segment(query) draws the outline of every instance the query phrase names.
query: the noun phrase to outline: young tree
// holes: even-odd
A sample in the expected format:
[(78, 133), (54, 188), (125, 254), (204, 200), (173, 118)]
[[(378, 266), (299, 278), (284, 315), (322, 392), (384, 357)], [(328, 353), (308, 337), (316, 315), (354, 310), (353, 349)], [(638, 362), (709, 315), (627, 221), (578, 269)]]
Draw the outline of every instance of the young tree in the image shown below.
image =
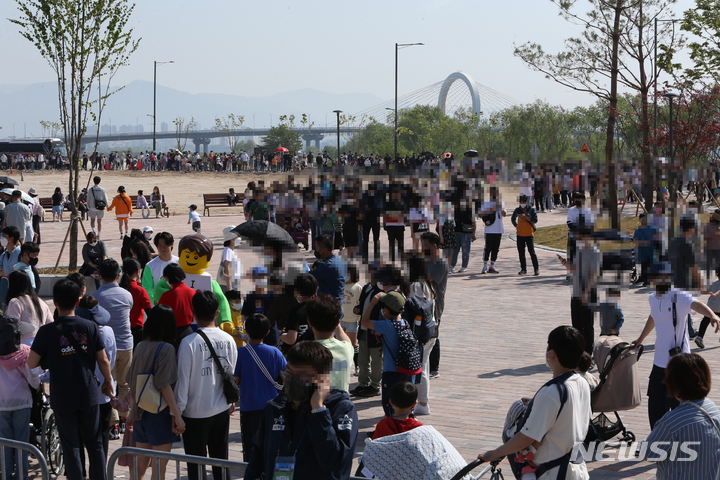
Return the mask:
[(228, 117), (215, 117), (215, 130), (225, 133), (231, 152), (235, 152), (240, 138), (239, 130), (241, 130), (245, 120), (244, 116), (240, 115), (235, 115), (231, 113), (226, 116)]
[[(653, 18), (665, 15), (675, 0), (588, 0), (592, 8), (585, 16), (574, 12), (578, 0), (551, 0), (559, 7), (561, 15), (567, 20), (583, 27), (583, 33), (577, 38), (570, 38), (565, 41), (566, 51), (556, 54), (546, 54), (539, 44), (527, 43), (515, 49), (515, 55), (520, 57), (528, 66), (560, 84), (578, 91), (590, 93), (605, 101), (608, 105), (605, 147), (605, 159), (609, 181), (609, 205), (617, 206), (617, 196), (613, 153), (618, 99), (618, 84), (638, 94), (641, 99), (640, 119), (643, 135), (642, 148), (648, 193), (653, 190), (654, 165), (652, 160), (648, 100), (650, 88), (656, 80), (654, 72), (647, 74), (654, 41)], [(657, 36), (670, 49), (676, 48), (680, 41), (674, 34), (673, 26), (662, 23)], [(610, 210), (613, 229), (619, 227), (617, 207)], [(652, 207), (652, 196), (647, 195), (647, 209)]]
[(699, 81), (711, 80), (715, 83), (720, 83), (720, 0), (695, 0), (695, 8), (685, 11), (681, 27), (683, 31), (689, 32), (696, 36), (697, 40), (689, 42), (690, 57), (695, 66), (684, 71), (685, 77), (692, 82)]
[(39, 122), (42, 129), (42, 136), (47, 136), (52, 138), (57, 137), (58, 133), (59, 132), (63, 131), (63, 126), (58, 122), (48, 121), (42, 120)]
[[(126, 0), (15, 0), (19, 11), (19, 18), (9, 20), (20, 28), (20, 34), (34, 45), (56, 74), (57, 78), (60, 119), (69, 159), (69, 190), (73, 220), (78, 217), (79, 165), (81, 158), (82, 142), (89, 116), (99, 125), (99, 113), (97, 119), (90, 109), (97, 101), (100, 113), (107, 98), (120, 89), (111, 90), (111, 82), (120, 67), (127, 65), (130, 56), (138, 48), (139, 40), (133, 40), (133, 29), (126, 27), (135, 6)], [(70, 225), (69, 268), (73, 271), (77, 266), (78, 222), (72, 221)]]
[(194, 119), (194, 117), (191, 117), (190, 121), (186, 121), (183, 117), (178, 116), (172, 121), (176, 129), (176, 133), (177, 149), (184, 152), (190, 132), (192, 132), (197, 125), (197, 123)]
[(277, 148), (281, 146), (288, 148), (289, 152), (294, 155), (302, 150), (302, 141), (300, 135), (297, 130), (293, 129), (285, 122), (273, 127), (263, 139), (263, 146), (267, 148), (272, 152)]

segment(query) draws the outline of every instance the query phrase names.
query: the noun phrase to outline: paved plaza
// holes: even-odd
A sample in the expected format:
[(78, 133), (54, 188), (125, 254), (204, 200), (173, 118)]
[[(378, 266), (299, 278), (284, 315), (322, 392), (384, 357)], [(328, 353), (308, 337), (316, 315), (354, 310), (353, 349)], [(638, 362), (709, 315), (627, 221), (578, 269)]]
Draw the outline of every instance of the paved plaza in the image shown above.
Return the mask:
[[(450, 275), (441, 329), (442, 354), (439, 378), (431, 380), (430, 403), (431, 415), (418, 417), (421, 422), (435, 426), (470, 462), (479, 452), (499, 446), (502, 426), (508, 407), (517, 398), (532, 395), (552, 375), (545, 365), (546, 336), (556, 326), (570, 323), (570, 286), (554, 252), (537, 249), (541, 276), (518, 276), (519, 267), (516, 245), (506, 234), (514, 232), (509, 215), (505, 220), (506, 231), (496, 266), (500, 275), (481, 275), (483, 240), (479, 221), (477, 240), (472, 244), (469, 267), (465, 273)], [(620, 304), (626, 318), (620, 337), (630, 342), (638, 336), (648, 315), (648, 297), (650, 289), (633, 286), (624, 291)], [(655, 470), (652, 464), (632, 460), (620, 462), (612, 461), (587, 463), (593, 479), (618, 478), (651, 479)], [(222, 247), (222, 227), (242, 222), (241, 215), (213, 214), (202, 219), (202, 232), (214, 242), (216, 250), (208, 271), (213, 274), (217, 271)], [(355, 400), (360, 421), (356, 457), (362, 453), (366, 436), (381, 418), (380, 397)], [(43, 239), (40, 266), (54, 265), (68, 223), (46, 222), (42, 226)], [(130, 222), (132, 229), (153, 226), (155, 233), (168, 229), (178, 240), (182, 235), (192, 233), (185, 214), (158, 219), (143, 220), (136, 214)], [(642, 405), (621, 415), (625, 424), (640, 440), (649, 434), (645, 397)], [(121, 244), (113, 214), (105, 223), (102, 237), (112, 257), (119, 258)], [(642, 388), (644, 392), (651, 367), (655, 333), (646, 340), (646, 354), (639, 363)], [(242, 460), (238, 413), (231, 420), (230, 443), (231, 460)], [(701, 352), (712, 366), (720, 358), (720, 351), (716, 336), (711, 334), (706, 339), (707, 348)], [(558, 209), (551, 213), (539, 214), (539, 226), (565, 223), (566, 209)], [(243, 244), (236, 250), (246, 269), (259, 260), (249, 245)], [(290, 257), (313, 262), (312, 253), (303, 250)], [(124, 184), (131, 194), (137, 189), (128, 179)], [(382, 231), (382, 253), (387, 253), (387, 239)], [(127, 476), (127, 468), (118, 467), (115, 474)], [(121, 441), (111, 441), (111, 450), (120, 446)], [(33, 186), (27, 176), (22, 189)], [(405, 244), (409, 248), (412, 244), (407, 230)], [(178, 443), (173, 450), (182, 454), (182, 445)], [(105, 185), (109, 195), (114, 189), (112, 185)], [(512, 478), (505, 461), (506, 478)], [(217, 175), (224, 183), (229, 175)], [(66, 252), (60, 264), (67, 264)], [(248, 280), (243, 289), (252, 287)], [(212, 187), (209, 192), (223, 191)], [(507, 197), (508, 209), (513, 203)], [(215, 173), (204, 177), (212, 180)]]

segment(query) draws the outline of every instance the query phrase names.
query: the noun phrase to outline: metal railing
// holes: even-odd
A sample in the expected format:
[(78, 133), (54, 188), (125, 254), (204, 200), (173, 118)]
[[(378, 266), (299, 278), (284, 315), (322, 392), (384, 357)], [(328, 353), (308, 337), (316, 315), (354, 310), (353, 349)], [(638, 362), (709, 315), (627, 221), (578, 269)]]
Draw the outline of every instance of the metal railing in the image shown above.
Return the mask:
[(5, 468), (6, 462), (5, 447), (15, 449), (16, 453), (16, 467), (15, 478), (28, 478), (27, 472), (23, 471), (22, 451), (26, 451), (35, 457), (38, 462), (40, 468), (42, 480), (50, 480), (50, 476), (48, 466), (44, 456), (37, 447), (28, 443), (2, 438), (0, 438), (0, 467), (2, 471), (0, 478), (4, 480), (8, 478), (7, 473)]
[[(107, 476), (108, 480), (114, 480), (115, 467), (118, 460), (122, 455), (129, 455), (132, 457), (133, 479), (138, 480), (137, 459), (138, 455), (154, 459), (162, 459), (171, 461), (175, 461), (176, 467), (176, 480), (182, 479), (180, 462), (190, 463), (198, 465), (198, 478), (203, 479), (202, 472), (207, 466), (222, 468), (222, 479), (217, 480), (231, 480), (225, 477), (227, 471), (241, 471), (243, 475), (248, 463), (242, 462), (189, 455), (176, 453), (142, 449), (133, 447), (121, 447), (110, 456), (107, 467)], [(349, 480), (364, 480), (363, 478), (351, 476)], [(159, 480), (159, 468), (155, 469), (156, 475), (155, 480)], [(45, 472), (47, 472), (47, 466), (45, 466)], [(45, 476), (43, 480), (48, 479)]]
[[(198, 472), (198, 478), (203, 479), (203, 472), (207, 466), (222, 468), (222, 479), (216, 480), (231, 480), (224, 475), (231, 470), (240, 471), (243, 473), (248, 463), (235, 461), (205, 457), (195, 456), (176, 453), (142, 449), (133, 447), (121, 447), (110, 456), (107, 467), (107, 479), (115, 479), (114, 474), (115, 466), (121, 455), (130, 455), (132, 459), (131, 463), (132, 467), (133, 479), (138, 479), (137, 457), (142, 456), (157, 460), (163, 460), (174, 461), (176, 465), (176, 479), (181, 479), (181, 462), (192, 464), (197, 464)], [(155, 468), (156, 480), (159, 480), (160, 468)]]

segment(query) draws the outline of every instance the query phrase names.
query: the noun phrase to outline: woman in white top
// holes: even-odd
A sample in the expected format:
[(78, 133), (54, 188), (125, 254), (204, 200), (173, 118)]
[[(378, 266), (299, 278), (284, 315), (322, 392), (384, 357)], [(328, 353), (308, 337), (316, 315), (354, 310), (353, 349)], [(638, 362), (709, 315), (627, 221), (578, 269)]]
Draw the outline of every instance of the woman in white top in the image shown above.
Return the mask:
[(216, 280), (220, 286), (222, 291), (225, 292), (232, 290), (239, 290), (239, 282), (242, 271), (241, 263), (234, 251), (235, 246), (238, 235), (233, 231), (235, 227), (231, 225), (223, 228), (224, 242), (224, 247)]
[(26, 273), (22, 271), (15, 271), (10, 273), (9, 278), (9, 286), (5, 302), (7, 306), (7, 310), (6, 315), (19, 318), (21, 322), (28, 323), (33, 327), (33, 331), (22, 336), (22, 343), (31, 346), (33, 341), (40, 326), (53, 322), (53, 316), (51, 310), (45, 302), (39, 299), (35, 291), (32, 287), (30, 279)]

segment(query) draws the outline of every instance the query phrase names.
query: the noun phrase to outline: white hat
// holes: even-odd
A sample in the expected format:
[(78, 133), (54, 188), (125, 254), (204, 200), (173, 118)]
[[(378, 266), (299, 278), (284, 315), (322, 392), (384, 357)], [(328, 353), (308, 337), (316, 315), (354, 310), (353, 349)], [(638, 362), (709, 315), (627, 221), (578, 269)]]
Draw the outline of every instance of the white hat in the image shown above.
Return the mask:
[(145, 226), (143, 230), (144, 233), (150, 232), (154, 232), (153, 228), (150, 226)]
[(223, 229), (224, 242), (227, 241), (240, 237), (237, 233), (233, 231), (236, 227), (232, 225), (228, 226)]

